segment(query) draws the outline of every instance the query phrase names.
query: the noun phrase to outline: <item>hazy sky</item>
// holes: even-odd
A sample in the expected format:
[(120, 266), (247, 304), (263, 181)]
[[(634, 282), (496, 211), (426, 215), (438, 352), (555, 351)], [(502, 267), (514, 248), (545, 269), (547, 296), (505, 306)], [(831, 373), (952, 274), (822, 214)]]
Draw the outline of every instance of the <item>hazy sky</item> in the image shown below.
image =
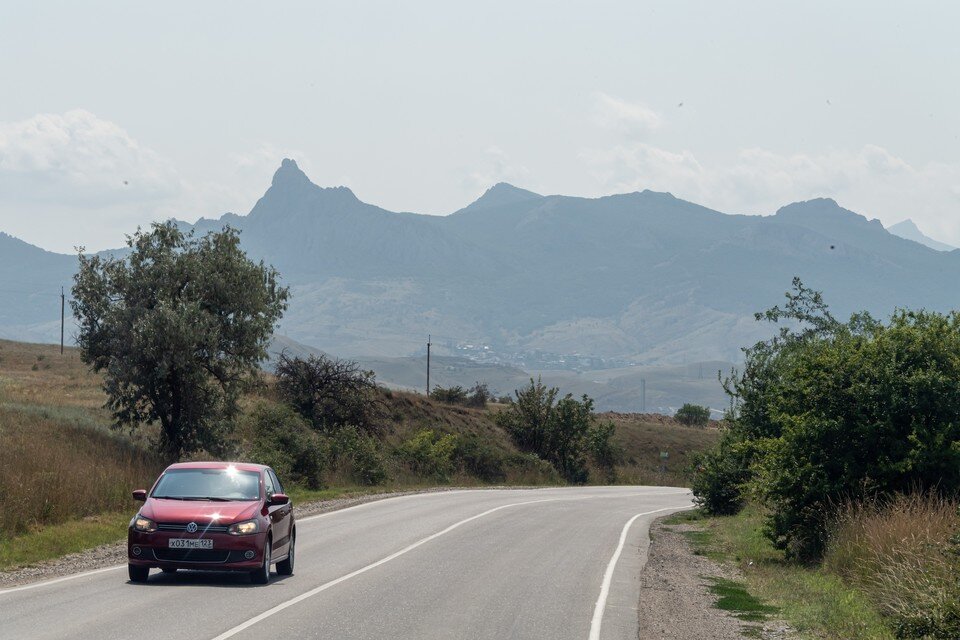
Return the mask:
[(887, 225), (911, 216), (927, 234), (960, 246), (960, 2), (636, 2), (339, 2), (54, 2), (4, 0), (0, 42), (0, 230), (58, 251), (115, 247), (139, 224), (172, 216), (189, 220), (230, 211), (248, 213), (284, 156), (294, 157), (316, 184), (350, 186), (362, 200), (392, 209), (444, 215), (465, 205), (495, 182), (504, 181), (545, 193), (591, 196), (650, 188), (730, 212), (768, 214), (790, 201), (825, 195)]

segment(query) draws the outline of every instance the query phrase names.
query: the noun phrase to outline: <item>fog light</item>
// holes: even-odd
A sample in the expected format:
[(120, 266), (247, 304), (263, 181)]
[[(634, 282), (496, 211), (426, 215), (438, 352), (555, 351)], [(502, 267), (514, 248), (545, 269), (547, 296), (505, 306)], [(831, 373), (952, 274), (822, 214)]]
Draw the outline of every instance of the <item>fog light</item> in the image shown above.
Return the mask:
[(140, 547), (136, 545), (132, 547), (132, 553), (136, 556), (137, 556), (141, 555), (142, 551)]
[(249, 560), (249, 559), (253, 559), (255, 556), (255, 552), (251, 550), (249, 550), (244, 553), (245, 558)]

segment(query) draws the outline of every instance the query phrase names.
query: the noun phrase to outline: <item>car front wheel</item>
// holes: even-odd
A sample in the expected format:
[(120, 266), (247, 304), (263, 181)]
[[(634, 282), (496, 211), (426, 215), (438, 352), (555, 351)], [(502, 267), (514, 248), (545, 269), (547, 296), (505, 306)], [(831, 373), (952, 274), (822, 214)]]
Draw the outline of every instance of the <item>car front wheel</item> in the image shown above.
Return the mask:
[(296, 537), (294, 535), (291, 540), (287, 558), (276, 565), (278, 575), (288, 576), (292, 575), (294, 570), (295, 550)]
[(259, 584), (265, 584), (269, 583), (271, 562), (271, 543), (269, 539), (265, 542), (263, 561), (259, 568), (251, 572), (250, 577), (252, 583)]
[(131, 582), (141, 583), (148, 581), (149, 567), (133, 565), (134, 564), (128, 564), (128, 575)]

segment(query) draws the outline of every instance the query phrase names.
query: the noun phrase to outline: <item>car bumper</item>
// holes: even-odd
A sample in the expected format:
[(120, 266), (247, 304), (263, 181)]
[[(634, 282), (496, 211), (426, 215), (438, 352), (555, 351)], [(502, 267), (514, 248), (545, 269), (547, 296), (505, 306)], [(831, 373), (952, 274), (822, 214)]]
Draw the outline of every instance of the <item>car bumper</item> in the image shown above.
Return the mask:
[[(130, 530), (128, 536), (128, 562), (133, 565), (160, 568), (225, 570), (253, 570), (262, 565), (266, 534), (258, 534), (243, 536), (234, 536), (227, 534), (194, 535), (161, 531), (147, 533)], [(213, 540), (213, 547), (209, 549), (171, 549), (168, 542), (172, 539), (202, 539)]]

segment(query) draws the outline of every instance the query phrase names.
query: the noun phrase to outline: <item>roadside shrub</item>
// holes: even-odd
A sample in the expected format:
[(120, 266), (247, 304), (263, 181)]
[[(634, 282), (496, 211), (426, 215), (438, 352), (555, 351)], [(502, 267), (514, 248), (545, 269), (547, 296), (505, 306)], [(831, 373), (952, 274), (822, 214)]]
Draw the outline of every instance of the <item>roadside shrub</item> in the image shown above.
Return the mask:
[(622, 456), (622, 449), (612, 440), (617, 426), (609, 420), (602, 422), (595, 422), (587, 431), (587, 448), (596, 465), (604, 469), (612, 470)]
[(585, 457), (588, 445), (588, 434), (593, 422), (592, 412), (593, 402), (586, 394), (578, 401), (570, 394), (556, 401), (559, 390), (555, 388), (548, 388), (539, 381), (535, 383), (531, 378), (529, 386), (515, 392), (516, 402), (496, 416), (496, 422), (511, 435), (520, 449), (537, 454), (541, 458), (551, 463), (565, 480), (572, 483), (585, 483), (588, 477)]
[(686, 403), (677, 411), (674, 417), (682, 424), (689, 426), (705, 426), (709, 423), (710, 415), (710, 409), (707, 407)]
[[(820, 295), (796, 281), (785, 308), (776, 307), (757, 317), (787, 324), (776, 337), (746, 350), (745, 369), (724, 383), (733, 397), (735, 413), (728, 430), (737, 445), (703, 458), (704, 484), (698, 487), (698, 498), (707, 498), (702, 490), (728, 478), (739, 487), (747, 484), (768, 508), (767, 533), (777, 548), (785, 550), (790, 558), (817, 560), (825, 549), (831, 506), (845, 500), (935, 488), (947, 495), (960, 490), (960, 384), (960, 314), (898, 311), (885, 325), (864, 314), (855, 314), (846, 324), (833, 319)], [(733, 472), (736, 465), (747, 465), (746, 477)]]
[(875, 499), (857, 503), (847, 503), (839, 510), (837, 519), (831, 528), (824, 563), (826, 569), (839, 575), (865, 593), (889, 620), (898, 638), (956, 639), (960, 635), (960, 505), (933, 492), (898, 495), (888, 499)]
[(458, 437), (454, 457), (457, 461), (467, 472), (485, 482), (492, 483), (503, 482), (506, 478), (504, 467), (504, 456), (495, 448), (475, 436)]
[(331, 450), (338, 466), (357, 482), (364, 485), (376, 485), (384, 483), (388, 478), (380, 448), (380, 443), (376, 438), (365, 433), (353, 425), (339, 429), (332, 437)]
[(252, 419), (253, 423), (253, 439), (248, 457), (252, 461), (271, 466), (281, 478), (315, 489), (323, 486), (322, 477), (328, 453), (325, 444), (317, 433), (311, 429), (310, 425), (291, 408), (285, 405), (272, 405), (262, 404), (255, 409)]
[(748, 456), (744, 455), (742, 450), (745, 445), (726, 433), (714, 448), (693, 456), (693, 478), (691, 487), (695, 497), (695, 503), (709, 515), (732, 515), (739, 512), (746, 504), (745, 486), (750, 477)]
[(382, 401), (377, 389), (373, 372), (362, 370), (356, 362), (330, 358), (325, 355), (291, 358), (281, 353), (275, 371), (277, 378), (276, 388), (280, 397), (289, 404), (318, 431), (330, 433), (347, 426), (355, 427), (367, 433), (378, 433), (382, 414)]
[(418, 432), (399, 446), (394, 453), (412, 470), (420, 475), (434, 478), (440, 481), (447, 481), (454, 469), (453, 455), (457, 447), (458, 436), (450, 434), (441, 434), (429, 429), (425, 429)]

